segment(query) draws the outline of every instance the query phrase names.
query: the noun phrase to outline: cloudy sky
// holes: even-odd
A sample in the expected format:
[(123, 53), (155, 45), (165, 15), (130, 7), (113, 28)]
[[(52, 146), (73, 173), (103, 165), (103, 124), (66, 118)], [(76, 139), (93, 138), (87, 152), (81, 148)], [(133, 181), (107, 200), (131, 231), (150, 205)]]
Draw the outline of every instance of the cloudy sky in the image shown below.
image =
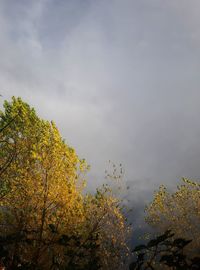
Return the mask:
[(125, 169), (125, 179), (133, 184), (131, 196), (135, 204), (146, 203), (152, 195), (152, 191), (162, 182), (169, 186), (176, 185), (182, 176), (196, 178), (200, 177), (200, 38), (200, 0), (37, 0), (0, 0), (0, 91), (4, 99), (10, 99), (12, 95), (19, 96), (36, 108), (41, 117), (55, 121), (68, 143), (74, 147), (81, 157), (85, 157), (92, 168), (88, 176), (91, 189), (103, 182), (104, 172), (109, 159), (116, 163), (122, 163)]

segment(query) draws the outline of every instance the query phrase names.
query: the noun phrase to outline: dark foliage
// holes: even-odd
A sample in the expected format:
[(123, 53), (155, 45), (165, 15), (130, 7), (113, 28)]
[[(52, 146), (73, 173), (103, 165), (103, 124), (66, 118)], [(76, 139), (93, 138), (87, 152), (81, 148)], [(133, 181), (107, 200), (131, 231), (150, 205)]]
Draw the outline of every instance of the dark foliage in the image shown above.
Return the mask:
[(165, 233), (149, 241), (146, 245), (142, 245), (136, 246), (133, 252), (135, 259), (130, 265), (129, 268), (131, 270), (160, 269), (163, 267), (175, 270), (194, 270), (200, 269), (200, 257), (189, 258), (184, 252), (184, 248), (193, 240), (188, 240), (181, 238), (175, 238), (175, 235), (169, 229)]
[[(71, 235), (73, 236), (63, 235), (57, 240), (53, 244), (59, 246), (63, 246), (66, 250), (66, 264), (64, 267), (60, 265), (59, 258), (52, 256), (51, 269), (53, 270), (57, 270), (61, 269), (66, 270), (96, 270), (101, 269), (100, 260), (97, 254), (98, 246), (96, 242), (98, 235), (90, 235), (90, 237), (84, 241), (79, 236)], [(35, 244), (34, 241), (28, 238), (28, 232), (24, 231), (23, 233), (9, 235), (5, 237), (0, 237), (0, 265), (4, 266), (6, 270), (23, 270), (27, 269), (32, 270), (40, 270), (34, 260), (29, 261), (25, 261), (19, 254), (13, 256), (13, 252), (10, 252), (10, 248), (14, 245), (28, 245), (30, 246)], [(54, 227), (51, 223), (49, 226), (52, 233), (57, 233)], [(76, 252), (71, 246), (71, 241), (75, 242)], [(52, 244), (53, 243), (46, 243), (46, 245)]]

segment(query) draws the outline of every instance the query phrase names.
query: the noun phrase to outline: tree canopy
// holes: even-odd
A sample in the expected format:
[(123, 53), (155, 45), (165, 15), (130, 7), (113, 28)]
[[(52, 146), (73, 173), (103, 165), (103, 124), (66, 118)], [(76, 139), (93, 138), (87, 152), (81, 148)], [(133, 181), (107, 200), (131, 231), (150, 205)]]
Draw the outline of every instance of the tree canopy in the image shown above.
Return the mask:
[(155, 194), (152, 202), (146, 209), (147, 216), (146, 221), (152, 226), (162, 231), (169, 229), (175, 233), (177, 237), (182, 237), (186, 239), (192, 239), (192, 242), (188, 245), (186, 250), (194, 255), (200, 253), (200, 184), (197, 182), (189, 180), (190, 179), (183, 178), (183, 184), (178, 186), (176, 191), (172, 192), (168, 191), (165, 186), (161, 186), (159, 190)]
[(1, 259), (8, 269), (19, 269), (26, 266), (30, 269), (111, 269), (111, 265), (116, 269), (121, 269), (124, 260), (128, 254), (126, 242), (129, 229), (124, 218), (119, 200), (113, 196), (108, 187), (105, 186), (97, 190), (96, 194), (90, 194), (82, 195), (85, 184), (85, 175), (88, 169), (88, 165), (84, 159), (80, 159), (73, 148), (66, 144), (54, 123), (39, 118), (34, 109), (20, 99), (13, 97), (11, 102), (5, 101), (4, 110), (0, 112), (1, 143), (0, 166), (4, 167), (10, 159), (9, 165), (2, 172), (0, 182), (0, 192), (1, 196), (0, 207), (0, 229)]

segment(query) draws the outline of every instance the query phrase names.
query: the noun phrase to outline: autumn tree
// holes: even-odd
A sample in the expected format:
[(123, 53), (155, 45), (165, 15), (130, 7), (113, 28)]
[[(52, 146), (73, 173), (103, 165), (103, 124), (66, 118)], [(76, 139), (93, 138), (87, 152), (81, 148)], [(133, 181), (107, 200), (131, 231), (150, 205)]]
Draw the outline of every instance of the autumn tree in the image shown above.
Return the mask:
[[(0, 155), (0, 199), (5, 195), (4, 192), (6, 187), (5, 185), (5, 181), (3, 181), (3, 178), (5, 173), (7, 169), (10, 165), (16, 156), (16, 147), (15, 142), (9, 140), (9, 138), (4, 136), (4, 130), (8, 128), (15, 119), (13, 118), (11, 119), (9, 119), (8, 122), (4, 123), (4, 125), (3, 126), (1, 122), (0, 133), (0, 150), (1, 148)], [(3, 117), (3, 115), (0, 116), (2, 119)], [(7, 149), (6, 150), (6, 151), (3, 150)]]
[(127, 238), (130, 234), (131, 230), (130, 226), (127, 226), (125, 219), (125, 217), (122, 213), (123, 210), (120, 205), (120, 200), (113, 195), (111, 190), (108, 186), (103, 186), (101, 189), (97, 189), (95, 196), (89, 195), (86, 196), (86, 203), (85, 207), (86, 215), (88, 218), (86, 224), (87, 229), (86, 233), (90, 235), (93, 233), (98, 236), (97, 243), (99, 243), (99, 248), (97, 251), (98, 256), (102, 257), (104, 268), (102, 269), (112, 269), (114, 266), (114, 269), (123, 269), (124, 263), (129, 256), (130, 255), (128, 246), (127, 245)]
[(186, 251), (193, 256), (194, 255), (198, 255), (200, 252), (200, 184), (191, 180), (183, 178), (183, 184), (178, 186), (176, 192), (169, 192), (163, 185), (155, 194), (152, 202), (146, 209), (147, 216), (146, 220), (150, 225), (162, 231), (169, 229), (173, 231), (177, 237), (182, 237), (186, 239), (191, 239), (192, 241), (187, 247)]
[(110, 264), (115, 265), (117, 269), (121, 269), (120, 260), (128, 255), (126, 243), (127, 229), (120, 205), (120, 201), (113, 196), (107, 188), (100, 189), (95, 195), (82, 195), (85, 182), (85, 177), (88, 167), (84, 159), (80, 159), (73, 148), (69, 147), (62, 138), (57, 128), (53, 122), (45, 121), (39, 118), (34, 109), (20, 99), (13, 97), (12, 102), (4, 102), (4, 109), (1, 113), (0, 128), (4, 127), (6, 123), (11, 123), (8, 127), (2, 130), (1, 137), (6, 142), (1, 149), (1, 162), (4, 163), (13, 147), (15, 148), (15, 157), (5, 171), (2, 179), (0, 209), (0, 242), (3, 251), (8, 252), (2, 256), (8, 270), (25, 265), (30, 269), (110, 269)]

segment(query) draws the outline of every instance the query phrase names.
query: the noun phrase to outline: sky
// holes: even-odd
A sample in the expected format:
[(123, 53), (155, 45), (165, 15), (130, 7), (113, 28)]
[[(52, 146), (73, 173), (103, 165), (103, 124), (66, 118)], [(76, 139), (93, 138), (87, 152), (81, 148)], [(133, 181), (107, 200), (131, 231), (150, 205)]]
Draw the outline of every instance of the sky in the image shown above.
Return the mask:
[(103, 183), (106, 168), (109, 160), (117, 164), (122, 163), (125, 171), (124, 180), (131, 187), (127, 193), (136, 211), (151, 200), (153, 192), (161, 183), (171, 188), (179, 183), (182, 176), (200, 179), (200, 126), (199, 122), (200, 108), (200, 14), (200, 0), (37, 0), (0, 0), (0, 92), (5, 100), (18, 95), (35, 108), (42, 118), (54, 120), (67, 142), (76, 149), (80, 157), (85, 158), (92, 167), (88, 177), (89, 188), (93, 189)]

